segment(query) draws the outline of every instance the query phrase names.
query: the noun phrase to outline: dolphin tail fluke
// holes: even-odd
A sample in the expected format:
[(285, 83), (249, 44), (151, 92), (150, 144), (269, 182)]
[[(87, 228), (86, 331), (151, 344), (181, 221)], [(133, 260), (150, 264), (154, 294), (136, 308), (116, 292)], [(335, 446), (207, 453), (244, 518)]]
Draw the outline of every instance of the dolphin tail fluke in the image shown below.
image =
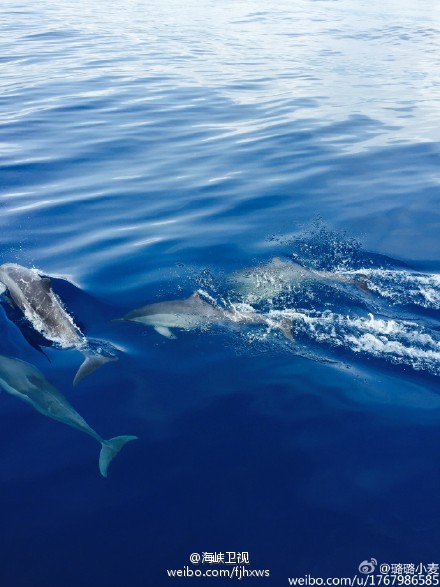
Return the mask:
[(120, 451), (126, 443), (138, 439), (138, 436), (129, 435), (124, 436), (120, 436), (109, 439), (102, 442), (102, 448), (100, 453), (99, 462), (99, 469), (103, 477), (107, 477), (107, 471), (110, 464), (114, 458)]
[(84, 360), (77, 372), (73, 381), (73, 385), (75, 385), (85, 377), (90, 374), (101, 366), (109, 362), (116, 361), (119, 359), (116, 357), (112, 357), (100, 355), (86, 355)]

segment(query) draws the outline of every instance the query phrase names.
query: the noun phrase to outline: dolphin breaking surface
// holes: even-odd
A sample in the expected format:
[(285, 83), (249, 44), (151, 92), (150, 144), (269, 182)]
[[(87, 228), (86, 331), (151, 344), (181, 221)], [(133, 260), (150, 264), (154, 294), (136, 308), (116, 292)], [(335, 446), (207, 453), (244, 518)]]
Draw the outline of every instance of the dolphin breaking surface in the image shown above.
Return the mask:
[[(215, 326), (228, 326), (255, 347), (255, 342), (268, 343), (268, 333), (280, 331), (289, 339), (294, 338), (297, 343), (320, 345), (326, 349), (347, 350), (355, 356), (367, 355), (397, 364), (439, 375), (440, 275), (413, 271), (408, 267), (393, 266), (393, 260), (380, 258), (380, 266), (375, 266), (376, 258), (365, 258), (365, 253), (354, 255), (352, 250), (343, 256), (333, 255), (330, 264), (324, 254), (319, 256), (316, 244), (308, 242), (304, 248), (316, 254), (314, 258), (293, 254), (277, 257), (248, 268), (233, 271), (221, 280), (199, 276), (196, 280), (197, 291), (185, 299), (165, 300), (139, 307), (116, 320), (136, 322), (153, 328), (161, 335), (171, 339), (176, 337), (175, 330), (197, 330), (205, 332)], [(35, 329), (61, 348), (73, 348), (83, 353), (85, 359), (75, 378), (75, 383), (105, 362), (116, 360), (115, 356), (102, 351), (102, 346), (95, 350), (51, 288), (49, 278), (37, 270), (10, 263), (0, 265), (0, 285)], [(296, 345), (294, 340), (290, 346), (294, 354)]]
[[(440, 375), (440, 274), (419, 272), (391, 259), (362, 251), (350, 241), (347, 246), (331, 233), (316, 239), (306, 239), (282, 258), (277, 257), (248, 268), (234, 271), (225, 277), (206, 272), (196, 277), (197, 286), (206, 288), (211, 295), (232, 304), (239, 302), (251, 305), (255, 311), (262, 312), (275, 323), (285, 319), (290, 321), (294, 342), (289, 344), (289, 351), (320, 361), (322, 353), (316, 354), (316, 348), (323, 352), (326, 358), (343, 356), (342, 362), (347, 361), (347, 351), (352, 359), (363, 356), (428, 373), (436, 376)], [(258, 343), (276, 352), (279, 347), (277, 339), (260, 330), (242, 333), (242, 338), (258, 352)]]
[(239, 326), (256, 325), (260, 328), (239, 330), (241, 338), (255, 347), (255, 343), (272, 344), (276, 351), (276, 337), (268, 335), (273, 331), (282, 331), (292, 342), (289, 346), (294, 354), (301, 347), (301, 354), (315, 360), (323, 360), (313, 351), (316, 345), (329, 352), (349, 351), (353, 358), (363, 355), (440, 376), (440, 337), (439, 333), (440, 279), (439, 274), (427, 274), (399, 268), (351, 268), (346, 265), (330, 271), (302, 265), (288, 257), (284, 259), (277, 257), (255, 266), (234, 271), (218, 281), (205, 271), (195, 282), (202, 290), (186, 299), (157, 302), (131, 311), (121, 319), (151, 326), (160, 334), (169, 338), (177, 338), (171, 329), (207, 331), (211, 326), (235, 321)]
[(291, 260), (284, 260), (279, 257), (275, 257), (268, 262), (258, 266), (236, 271), (229, 276), (227, 280), (232, 293), (248, 303), (257, 304), (268, 299), (272, 299), (286, 291), (297, 289), (312, 284), (323, 283), (333, 287), (354, 286), (362, 289), (366, 289), (363, 282), (357, 277), (346, 276), (326, 271), (317, 270), (303, 266)]
[(178, 338), (170, 329), (195, 330), (206, 330), (215, 325), (243, 325), (247, 324), (262, 325), (271, 325), (281, 330), (287, 338), (292, 338), (288, 320), (272, 321), (270, 317), (255, 312), (251, 306), (240, 308), (236, 306), (226, 309), (216, 304), (214, 299), (205, 292), (197, 291), (186, 299), (160, 302), (135, 309), (116, 321), (131, 321), (150, 326), (161, 335), (171, 339)]
[[(334, 354), (347, 351), (354, 357), (363, 355), (440, 377), (440, 275), (391, 266), (373, 266), (343, 262), (329, 268), (317, 266), (293, 255), (284, 258), (276, 257), (252, 267), (233, 271), (225, 277), (217, 279), (205, 271), (195, 279), (198, 290), (186, 298), (161, 301), (140, 307), (115, 320), (133, 322), (152, 327), (158, 334), (170, 339), (176, 339), (175, 330), (208, 332), (214, 326), (229, 326), (249, 346), (269, 346), (274, 351), (279, 350), (280, 332), (287, 338), (282, 348), (314, 360), (329, 362), (328, 355), (315, 352), (316, 347)], [(37, 332), (61, 349), (76, 349), (86, 356), (75, 378), (75, 382), (115, 357), (98, 354), (76, 323), (52, 288), (50, 279), (40, 272), (11, 263), (0, 265), (0, 293), (7, 302), (18, 309)], [(105, 477), (110, 462), (126, 443), (138, 437), (123, 436), (105, 440), (89, 426), (64, 397), (35, 367), (17, 358), (0, 355), (0, 388), (30, 404), (41, 413), (90, 435), (101, 444), (100, 471)]]
[(52, 291), (50, 278), (43, 276), (35, 269), (30, 269), (14, 263), (0, 264), (0, 281), (3, 285), (3, 289), (8, 291), (10, 298), (9, 302), (19, 308), (36, 331), (60, 348), (67, 349), (75, 349), (81, 352), (85, 358), (74, 379), (74, 385), (105, 363), (117, 360), (117, 356), (96, 353), (85, 336), (76, 325), (71, 315), (67, 312), (58, 296)]
[[(276, 257), (253, 267), (232, 271), (221, 284), (198, 279), (199, 290), (187, 298), (161, 301), (137, 308), (118, 320), (136, 322), (153, 328), (161, 335), (171, 339), (176, 337), (175, 330), (198, 330), (205, 332), (214, 326), (230, 326), (249, 342), (267, 341), (268, 331), (281, 331), (286, 337), (321, 345), (325, 348), (345, 349), (356, 355), (366, 355), (439, 375), (439, 343), (440, 275), (424, 273), (398, 267), (367, 267), (338, 261), (337, 266), (331, 269), (307, 265), (304, 259), (290, 256)], [(86, 356), (75, 378), (75, 383), (102, 364), (117, 358), (96, 352), (50, 287), (50, 279), (34, 269), (28, 269), (16, 264), (2, 264), (0, 268), (0, 284), (34, 328), (61, 348), (74, 348)], [(239, 327), (258, 326), (254, 330)], [(290, 349), (295, 353), (295, 342)]]

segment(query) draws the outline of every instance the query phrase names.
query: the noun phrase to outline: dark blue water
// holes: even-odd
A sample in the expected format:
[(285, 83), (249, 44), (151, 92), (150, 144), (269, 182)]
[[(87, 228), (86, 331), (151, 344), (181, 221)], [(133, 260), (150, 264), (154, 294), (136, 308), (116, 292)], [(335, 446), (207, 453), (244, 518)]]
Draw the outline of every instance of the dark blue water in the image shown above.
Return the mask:
[[(55, 277), (53, 287), (88, 336), (116, 346), (120, 361), (104, 366), (73, 389), (71, 381), (82, 359), (78, 351), (44, 347), (50, 361), (27, 342), (5, 305), (1, 312), (1, 353), (35, 364), (103, 437), (135, 433), (139, 438), (116, 458), (105, 481), (97, 471), (98, 447), (88, 436), (45, 418), (7, 393), (1, 393), (0, 462), (0, 584), (5, 587), (154, 586), (173, 584), (165, 569), (184, 568), (192, 552), (249, 552), (251, 568), (271, 570), (267, 585), (286, 585), (288, 576), (354, 576), (361, 561), (374, 557), (381, 563), (439, 563), (440, 469), (439, 320), (440, 298), (440, 198), (439, 77), (440, 9), (436, 2), (321, 0), (188, 2), (145, 0), (79, 2), (3, 0), (0, 16), (0, 133), (1, 263), (18, 263)], [(293, 324), (293, 342), (274, 327), (240, 326), (181, 332), (171, 341), (145, 326), (110, 322), (134, 308), (159, 301), (186, 297), (199, 288), (224, 307), (247, 307)], [(246, 267), (264, 281), (264, 264), (276, 256), (343, 279), (294, 284), (257, 300), (239, 294), (227, 277)], [(346, 285), (345, 280), (359, 280), (367, 290)]]

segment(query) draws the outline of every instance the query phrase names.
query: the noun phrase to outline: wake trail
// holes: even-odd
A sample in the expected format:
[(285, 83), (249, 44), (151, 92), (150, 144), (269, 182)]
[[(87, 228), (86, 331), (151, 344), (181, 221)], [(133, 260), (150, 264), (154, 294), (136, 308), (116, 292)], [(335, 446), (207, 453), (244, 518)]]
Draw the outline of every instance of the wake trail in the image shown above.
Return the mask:
[(367, 317), (343, 315), (328, 310), (321, 312), (311, 312), (285, 309), (272, 311), (268, 313), (272, 320), (291, 319), (295, 337), (304, 337), (316, 342), (335, 347), (347, 349), (353, 352), (384, 359), (395, 364), (407, 365), (416, 370), (423, 370), (435, 375), (440, 375), (440, 333), (411, 321), (376, 317), (370, 313)]

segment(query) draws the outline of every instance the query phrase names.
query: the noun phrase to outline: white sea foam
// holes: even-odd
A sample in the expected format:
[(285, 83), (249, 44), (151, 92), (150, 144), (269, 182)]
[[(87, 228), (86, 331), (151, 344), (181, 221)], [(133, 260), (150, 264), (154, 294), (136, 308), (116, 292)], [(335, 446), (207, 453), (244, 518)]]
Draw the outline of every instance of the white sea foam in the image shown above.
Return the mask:
[(408, 320), (386, 319), (371, 314), (367, 317), (341, 315), (330, 311), (310, 313), (305, 311), (287, 310), (269, 312), (270, 319), (275, 320), (288, 319), (292, 320), (294, 333), (298, 336), (307, 337), (314, 341), (337, 347), (345, 348), (356, 353), (363, 353), (398, 364), (407, 365), (417, 370), (424, 370), (440, 376), (440, 336), (435, 332), (419, 324)]
[(388, 299), (397, 304), (407, 305), (412, 304), (431, 309), (440, 309), (440, 274), (436, 273), (429, 274), (413, 272), (405, 270), (398, 270), (365, 268), (353, 271), (344, 271), (342, 274), (364, 279), (369, 289)]

